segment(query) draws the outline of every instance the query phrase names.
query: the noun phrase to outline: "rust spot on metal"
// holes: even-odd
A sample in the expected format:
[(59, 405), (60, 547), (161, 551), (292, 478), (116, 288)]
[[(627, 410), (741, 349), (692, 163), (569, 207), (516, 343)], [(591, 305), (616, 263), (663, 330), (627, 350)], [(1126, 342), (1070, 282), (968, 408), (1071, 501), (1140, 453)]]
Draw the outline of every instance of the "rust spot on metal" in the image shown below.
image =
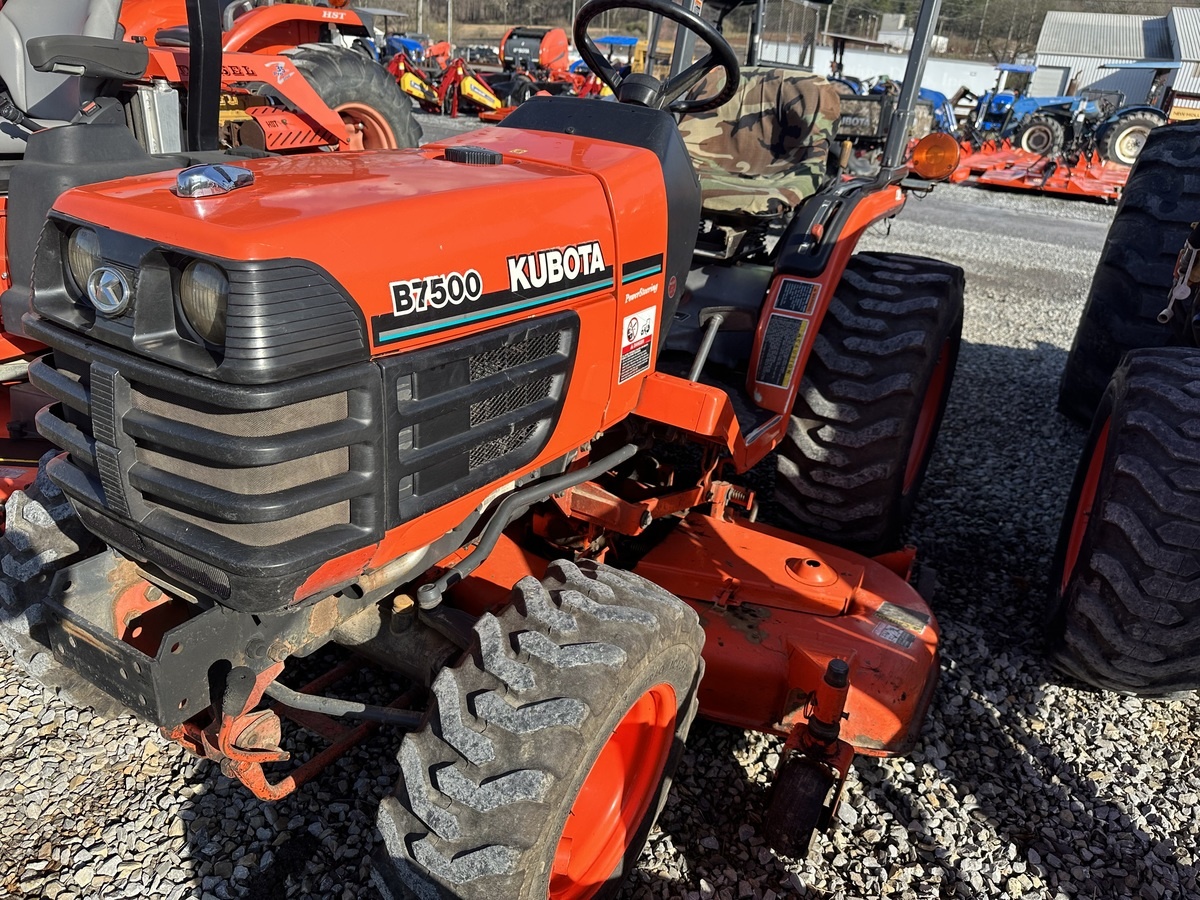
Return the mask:
[(760, 628), (761, 624), (770, 618), (771, 612), (768, 608), (755, 605), (731, 606), (716, 610), (718, 614), (722, 615), (731, 628), (740, 633), (750, 642), (756, 644), (760, 644), (769, 636)]

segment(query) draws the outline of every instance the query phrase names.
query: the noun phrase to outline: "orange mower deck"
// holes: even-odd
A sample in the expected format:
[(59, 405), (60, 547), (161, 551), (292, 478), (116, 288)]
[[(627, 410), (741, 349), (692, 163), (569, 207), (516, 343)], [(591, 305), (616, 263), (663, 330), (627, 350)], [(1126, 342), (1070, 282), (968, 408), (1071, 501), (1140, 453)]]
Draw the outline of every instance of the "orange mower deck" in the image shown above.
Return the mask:
[(1077, 197), (1088, 197), (1113, 202), (1119, 198), (1130, 171), (1129, 167), (1103, 160), (1094, 152), (1072, 163), (1065, 157), (1044, 157), (1013, 147), (1007, 140), (999, 144), (987, 141), (977, 151), (969, 144), (964, 144), (962, 161), (949, 180), (953, 183), (967, 183)]

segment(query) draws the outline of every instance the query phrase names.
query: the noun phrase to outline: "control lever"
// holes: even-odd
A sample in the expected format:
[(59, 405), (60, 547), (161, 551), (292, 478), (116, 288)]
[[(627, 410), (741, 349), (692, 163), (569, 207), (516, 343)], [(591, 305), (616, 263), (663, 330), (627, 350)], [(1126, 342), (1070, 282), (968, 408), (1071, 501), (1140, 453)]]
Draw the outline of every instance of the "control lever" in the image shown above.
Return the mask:
[(0, 90), (0, 118), (20, 127), (31, 133), (46, 130), (44, 126), (32, 120), (21, 110), (15, 104), (7, 90)]

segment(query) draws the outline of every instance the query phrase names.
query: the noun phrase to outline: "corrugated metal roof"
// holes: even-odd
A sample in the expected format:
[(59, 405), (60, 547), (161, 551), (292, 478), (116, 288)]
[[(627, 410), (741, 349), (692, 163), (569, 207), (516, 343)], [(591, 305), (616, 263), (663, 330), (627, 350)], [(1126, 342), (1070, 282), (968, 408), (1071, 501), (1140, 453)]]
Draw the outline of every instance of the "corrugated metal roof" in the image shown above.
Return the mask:
[(1188, 62), (1200, 61), (1200, 9), (1192, 7), (1174, 7), (1170, 13), (1171, 29), (1175, 39), (1176, 58)]
[(1057, 54), (1132, 60), (1151, 59), (1174, 59), (1166, 17), (1132, 15), (1071, 12), (1047, 12), (1037, 46), (1037, 54)]

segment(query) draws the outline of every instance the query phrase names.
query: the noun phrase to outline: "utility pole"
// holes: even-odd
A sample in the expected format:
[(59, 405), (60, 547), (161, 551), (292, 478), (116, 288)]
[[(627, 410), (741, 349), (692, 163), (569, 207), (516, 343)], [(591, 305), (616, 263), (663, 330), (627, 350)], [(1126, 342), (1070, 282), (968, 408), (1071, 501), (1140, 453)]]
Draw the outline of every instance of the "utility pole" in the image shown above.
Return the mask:
[(417, 0), (417, 33), (419, 34), (424, 32), (423, 25), (423, 0)]
[(447, 0), (447, 43), (452, 45), (453, 10), (453, 0)]

